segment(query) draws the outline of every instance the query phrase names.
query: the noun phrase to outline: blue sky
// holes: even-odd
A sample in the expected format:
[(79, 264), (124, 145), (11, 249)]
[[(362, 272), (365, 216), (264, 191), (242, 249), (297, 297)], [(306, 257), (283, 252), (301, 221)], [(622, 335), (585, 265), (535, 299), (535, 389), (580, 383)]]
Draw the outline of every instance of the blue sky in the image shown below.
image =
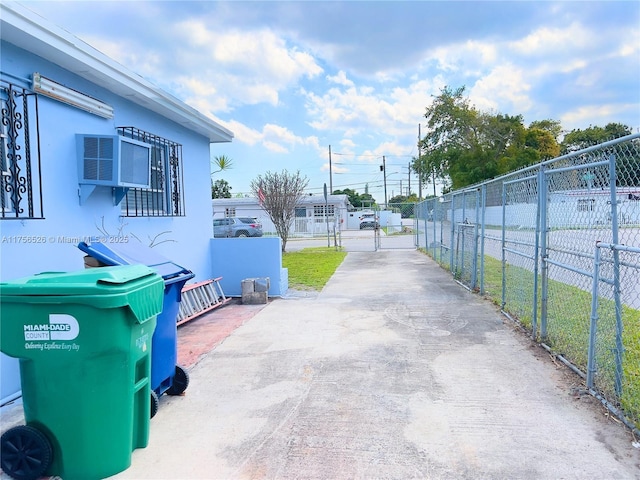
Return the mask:
[[(425, 125), (424, 111), (443, 86), (465, 87), (472, 104), (482, 110), (523, 116), (525, 123), (546, 119), (560, 120), (565, 130), (618, 122), (640, 130), (640, 1), (523, 2), (397, 1), (388, 2), (244, 1), (128, 1), (85, 2), (81, 1), (25, 1), (21, 3), (235, 132), (233, 143), (212, 145), (212, 156), (224, 155), (233, 159), (233, 168), (212, 177), (228, 181), (234, 194), (250, 193), (250, 180), (268, 171), (298, 171), (309, 179), (308, 193), (322, 193), (324, 183), (336, 189), (350, 188), (364, 194), (366, 185), (376, 200), (383, 201), (383, 176), (379, 167), (386, 157), (388, 196), (418, 190), (417, 180), (409, 173), (408, 164), (417, 153), (418, 124)], [(434, 191), (431, 185), (423, 186), (423, 194)], [(329, 175), (329, 145), (333, 154)]]

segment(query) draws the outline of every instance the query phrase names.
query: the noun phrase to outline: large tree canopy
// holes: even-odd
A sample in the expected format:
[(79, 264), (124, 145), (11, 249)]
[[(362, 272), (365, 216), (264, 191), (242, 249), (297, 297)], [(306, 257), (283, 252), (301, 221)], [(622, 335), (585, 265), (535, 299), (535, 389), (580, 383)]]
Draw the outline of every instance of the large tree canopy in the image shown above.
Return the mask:
[(589, 147), (631, 134), (632, 132), (631, 128), (619, 123), (608, 123), (605, 127), (591, 126), (583, 130), (579, 129), (575, 129), (566, 134), (562, 142), (562, 152), (567, 153)]
[(552, 120), (533, 122), (527, 129), (521, 115), (512, 116), (499, 113), (482, 112), (470, 104), (469, 99), (464, 96), (465, 86), (454, 89), (446, 86), (426, 110), (427, 132), (420, 142), (421, 156), (413, 161), (413, 168), (421, 177), (423, 181), (428, 181), (429, 175), (435, 175), (453, 190), (486, 180), (558, 155), (559, 149), (557, 138), (561, 131), (559, 122)]
[[(427, 133), (419, 142), (421, 156), (413, 160), (412, 167), (425, 183), (432, 175), (437, 177), (446, 185), (445, 190), (462, 188), (568, 153), (631, 134), (632, 130), (627, 126), (617, 123), (610, 123), (603, 127), (592, 126), (584, 130), (578, 129), (565, 134), (561, 144), (558, 143), (563, 131), (559, 121), (549, 119), (532, 122), (527, 128), (521, 115), (512, 116), (499, 113), (484, 112), (475, 108), (464, 95), (465, 86), (453, 89), (447, 85), (426, 109)], [(637, 181), (640, 174), (627, 173), (626, 178), (619, 180), (619, 184), (630, 184)], [(617, 152), (621, 157), (625, 152)]]

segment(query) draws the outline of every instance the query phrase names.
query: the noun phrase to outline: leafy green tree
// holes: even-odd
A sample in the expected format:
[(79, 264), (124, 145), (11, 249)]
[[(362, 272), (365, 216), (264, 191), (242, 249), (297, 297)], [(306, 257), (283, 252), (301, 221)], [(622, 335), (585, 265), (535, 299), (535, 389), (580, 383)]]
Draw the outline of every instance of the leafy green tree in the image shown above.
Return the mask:
[(361, 206), (360, 201), (360, 195), (354, 190), (350, 189), (345, 189), (339, 190), (335, 190), (331, 193), (335, 195), (340, 195), (342, 194), (347, 195), (348, 198), (350, 203), (355, 207), (359, 207)]
[[(569, 153), (632, 134), (632, 128), (619, 123), (609, 123), (605, 127), (591, 126), (584, 130), (574, 129), (565, 136), (561, 144), (563, 153)], [(616, 155), (617, 161), (617, 186), (637, 186), (640, 182), (640, 143), (637, 139), (627, 144), (614, 146), (607, 151), (607, 155), (612, 154)], [(596, 175), (594, 186), (607, 188), (608, 184), (608, 174), (603, 175)], [(585, 186), (589, 185), (588, 181), (584, 180)]]
[(552, 135), (556, 142), (558, 142), (561, 134), (562, 134), (562, 127), (560, 121), (549, 119), (545, 119), (547, 120), (534, 121), (529, 125), (529, 129), (537, 129), (545, 131)]
[(375, 206), (376, 202), (372, 195), (368, 193), (364, 193), (359, 196), (360, 202), (362, 207), (368, 207), (370, 208)]
[(408, 197), (403, 195), (397, 195), (395, 196), (390, 198), (388, 202), (390, 204), (395, 204), (406, 203)]
[(579, 129), (575, 129), (565, 135), (561, 145), (563, 154), (579, 150), (608, 141), (628, 135), (632, 134), (632, 128), (619, 123), (608, 123), (605, 127), (591, 126), (583, 130)]
[(450, 168), (459, 158), (462, 151), (472, 149), (477, 143), (475, 136), (475, 129), (477, 114), (476, 110), (469, 105), (469, 101), (463, 96), (465, 87), (461, 87), (454, 90), (447, 86), (442, 89), (440, 95), (436, 96), (424, 115), (427, 120), (427, 133), (421, 141), (422, 156), (414, 167), (414, 171), (419, 172), (423, 176), (422, 180), (426, 182), (429, 175), (433, 174), (444, 182), (451, 180)]
[(559, 123), (553, 120), (546, 120), (532, 123), (530, 128), (526, 128), (521, 115), (507, 115), (499, 113), (488, 113), (477, 110), (464, 95), (465, 87), (454, 89), (446, 86), (426, 110), (427, 132), (420, 142), (421, 157), (413, 160), (412, 167), (419, 175), (422, 181), (428, 182), (431, 175), (438, 177), (445, 185), (445, 192), (449, 188), (456, 189), (484, 181), (557, 155), (559, 151), (557, 136), (561, 131)]
[(295, 208), (304, 195), (304, 190), (308, 184), (308, 177), (302, 177), (298, 170), (294, 175), (284, 170), (280, 172), (267, 172), (251, 181), (250, 188), (273, 223), (277, 233), (282, 240), (282, 251), (284, 253), (292, 224), (295, 219)]
[(224, 179), (219, 179), (212, 183), (212, 199), (221, 198), (232, 198), (231, 192), (232, 188), (227, 181), (223, 180)]
[(561, 150), (556, 137), (555, 138), (554, 133), (546, 129), (534, 126), (535, 122), (533, 122), (530, 126), (526, 133), (525, 146), (538, 152), (541, 160), (551, 159), (559, 156)]
[(342, 194), (347, 195), (348, 199), (352, 206), (356, 208), (369, 207), (373, 206), (376, 203), (372, 196), (368, 193), (360, 194), (354, 190), (350, 189), (344, 189), (342, 190), (335, 190), (332, 192), (334, 195), (338, 195)]

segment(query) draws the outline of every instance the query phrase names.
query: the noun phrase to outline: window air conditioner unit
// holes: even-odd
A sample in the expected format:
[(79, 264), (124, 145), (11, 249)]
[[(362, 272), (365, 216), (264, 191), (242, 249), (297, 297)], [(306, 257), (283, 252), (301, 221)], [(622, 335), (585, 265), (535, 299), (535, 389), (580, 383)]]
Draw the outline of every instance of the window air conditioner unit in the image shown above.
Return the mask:
[(124, 197), (129, 188), (150, 188), (151, 176), (151, 145), (139, 141), (116, 135), (101, 135), (77, 134), (78, 168), (80, 191), (80, 204), (99, 186), (113, 187), (115, 204), (117, 205)]

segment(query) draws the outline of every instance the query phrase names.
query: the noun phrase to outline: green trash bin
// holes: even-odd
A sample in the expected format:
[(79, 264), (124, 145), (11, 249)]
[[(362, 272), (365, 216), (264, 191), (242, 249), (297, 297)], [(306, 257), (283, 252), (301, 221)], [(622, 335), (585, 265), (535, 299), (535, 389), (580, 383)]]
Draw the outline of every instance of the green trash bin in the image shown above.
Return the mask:
[(19, 358), (24, 412), (27, 425), (13, 428), (4, 433), (1, 440), (2, 470), (16, 479), (32, 479), (45, 475), (58, 475), (65, 480), (105, 478), (130, 467), (133, 449), (147, 447), (149, 435), (151, 343), (157, 316), (163, 308), (164, 280), (147, 266), (139, 265), (101, 268), (68, 273), (44, 273), (23, 279), (0, 284), (0, 299), (2, 312), (0, 350), (7, 355)]

